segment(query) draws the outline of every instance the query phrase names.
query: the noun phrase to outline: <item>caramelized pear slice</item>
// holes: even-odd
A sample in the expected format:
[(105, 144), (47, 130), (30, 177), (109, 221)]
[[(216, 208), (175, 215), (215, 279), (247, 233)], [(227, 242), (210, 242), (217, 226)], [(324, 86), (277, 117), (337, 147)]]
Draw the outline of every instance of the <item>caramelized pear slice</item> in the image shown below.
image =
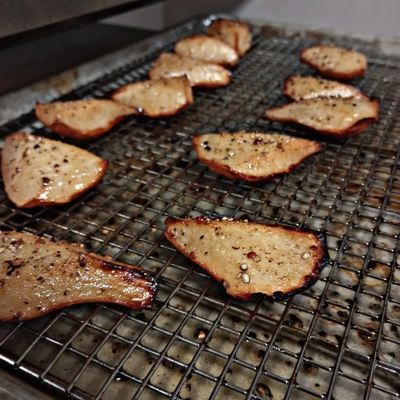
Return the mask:
[(321, 97), (360, 98), (364, 96), (356, 87), (335, 81), (309, 76), (291, 76), (285, 81), (284, 88), (284, 94), (292, 99), (296, 101)]
[(192, 86), (209, 87), (216, 87), (228, 85), (231, 79), (231, 73), (225, 68), (219, 65), (206, 62), (170, 53), (162, 53), (156, 61), (149, 73), (150, 79), (156, 79), (164, 77), (168, 77), (187, 76)]
[(201, 162), (205, 164), (213, 171), (229, 178), (250, 181), (262, 181), (271, 179), (275, 176), (288, 173), (305, 159), (322, 149), (318, 142), (278, 134), (258, 133), (248, 133), (240, 132), (236, 133), (206, 134), (193, 137), (193, 145)]
[(222, 19), (217, 19), (212, 22), (208, 29), (207, 33), (212, 36), (216, 37), (223, 41), (236, 50), (240, 57), (241, 57), (250, 49), (251, 45), (252, 37), (250, 27), (247, 23), (240, 21), (236, 20)]
[(338, 138), (353, 135), (361, 132), (378, 119), (379, 111), (379, 103), (375, 100), (371, 100), (365, 97), (360, 98), (318, 98), (303, 100), (270, 109), (266, 111), (266, 117), (272, 120), (283, 122), (292, 122), (300, 124), (318, 131), (319, 133)]
[(127, 116), (138, 113), (136, 109), (122, 104), (117, 103), (111, 100), (86, 99), (82, 100), (50, 103), (46, 104), (37, 104), (35, 110), (37, 118), (46, 126), (53, 131), (63, 136), (70, 137), (79, 140), (86, 140), (101, 136), (107, 132), (115, 125)]
[(325, 45), (321, 44), (303, 50), (300, 57), (301, 61), (318, 71), (321, 75), (332, 78), (347, 80), (366, 75), (365, 73), (367, 66), (367, 60), (364, 54), (331, 45)]
[(273, 226), (250, 222), (226, 219), (221, 220), (200, 217), (192, 219), (179, 219), (169, 218), (166, 222), (166, 238), (182, 253), (205, 270), (218, 281), (222, 282), (228, 294), (234, 297), (242, 299), (248, 299), (258, 292), (273, 298), (281, 298), (294, 293), (309, 286), (315, 282), (322, 267), (327, 263), (327, 256), (325, 244), (321, 236), (311, 231), (302, 231), (279, 226)]
[(179, 54), (179, 55), (217, 64), (224, 65), (233, 66), (238, 63), (239, 57), (236, 51), (227, 44), (215, 37), (203, 35), (192, 35), (194, 36), (187, 37), (180, 40), (175, 44), (175, 53)]
[(193, 103), (193, 98), (192, 89), (189, 80), (184, 76), (181, 77), (163, 78), (138, 82), (126, 85), (116, 90), (112, 96), (113, 100), (127, 106), (137, 108), (140, 112), (149, 117), (156, 118), (175, 115), (180, 111)]
[(104, 257), (91, 253), (87, 253), (81, 245), (55, 241), (45, 238), (29, 234), (12, 232), (0, 232), (0, 321), (7, 321), (29, 320), (70, 305), (93, 302), (102, 302), (119, 304), (131, 308), (146, 308), (150, 307), (155, 297), (157, 288), (155, 280), (139, 267), (113, 261), (110, 257)]
[(12, 202), (17, 206), (23, 208), (42, 206), (48, 206), (67, 203), (89, 189), (97, 185), (102, 178), (107, 168), (107, 161), (87, 151), (72, 145), (49, 139), (28, 134), (21, 132), (17, 132), (6, 137), (2, 155), (2, 174), (6, 192)]

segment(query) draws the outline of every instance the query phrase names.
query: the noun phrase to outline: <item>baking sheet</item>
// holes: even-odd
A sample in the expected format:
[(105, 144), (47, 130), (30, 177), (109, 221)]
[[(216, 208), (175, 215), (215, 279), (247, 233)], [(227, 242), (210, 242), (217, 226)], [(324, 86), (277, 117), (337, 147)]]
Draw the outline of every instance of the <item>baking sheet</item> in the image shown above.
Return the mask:
[[(131, 311), (121, 307), (97, 304), (72, 307), (31, 322), (0, 325), (0, 360), (21, 376), (28, 376), (55, 391), (73, 398), (146, 399), (178, 398), (183, 399), (277, 399), (360, 398), (385, 399), (398, 397), (400, 310), (399, 269), (400, 194), (399, 171), (400, 118), (399, 114), (400, 80), (398, 59), (377, 53), (370, 43), (336, 38), (335, 43), (354, 47), (367, 53), (369, 63), (366, 77), (353, 82), (367, 94), (381, 102), (381, 119), (359, 136), (341, 141), (318, 139), (325, 144), (324, 150), (288, 175), (262, 184), (251, 184), (226, 179), (211, 172), (198, 162), (191, 147), (191, 138), (196, 133), (240, 130), (281, 132), (303, 137), (317, 137), (304, 129), (263, 120), (265, 108), (283, 103), (282, 82), (290, 74), (314, 74), (297, 60), (301, 48), (316, 42), (311, 38), (267, 35), (255, 29), (254, 46), (234, 70), (232, 85), (214, 90), (195, 90), (195, 104), (176, 117), (157, 121), (133, 117), (124, 121), (104, 137), (83, 146), (110, 161), (110, 167), (103, 182), (94, 190), (68, 205), (49, 209), (17, 210), (0, 191), (0, 221), (3, 227), (19, 229), (86, 244), (90, 249), (143, 267), (157, 275), (161, 289), (152, 311)], [(236, 301), (228, 297), (221, 286), (175, 250), (163, 237), (165, 218), (197, 215), (226, 216), (326, 231), (331, 262), (313, 287), (287, 301), (273, 303), (262, 299), (248, 302)], [(205, 29), (210, 17), (187, 23), (168, 31), (131, 62), (61, 98), (104, 97), (121, 85), (143, 78), (160, 50), (169, 50), (176, 38)], [(4, 133), (21, 130), (52, 136), (30, 113), (2, 127)]]

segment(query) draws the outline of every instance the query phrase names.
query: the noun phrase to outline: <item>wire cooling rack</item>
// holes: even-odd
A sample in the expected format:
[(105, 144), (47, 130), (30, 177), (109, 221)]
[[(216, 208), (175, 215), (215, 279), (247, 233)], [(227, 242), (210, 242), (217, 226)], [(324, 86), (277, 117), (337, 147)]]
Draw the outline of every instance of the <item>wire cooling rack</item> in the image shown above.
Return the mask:
[[(253, 47), (233, 72), (233, 82), (227, 87), (214, 90), (195, 90), (195, 104), (174, 118), (157, 120), (133, 117), (125, 120), (104, 137), (84, 146), (109, 161), (110, 166), (103, 182), (96, 188), (68, 205), (46, 209), (18, 210), (0, 193), (0, 222), (3, 227), (19, 229), (85, 244), (91, 250), (143, 267), (157, 276), (161, 288), (154, 307), (151, 311), (134, 311), (118, 306), (95, 304), (71, 307), (30, 322), (0, 325), (0, 365), (59, 395), (79, 399), (297, 399), (392, 399), (400, 397), (400, 272), (399, 268), (400, 196), (399, 152), (400, 132), (400, 59), (379, 55), (369, 43), (334, 38), (332, 42), (365, 51), (369, 61), (367, 77), (353, 81), (366, 94), (379, 99), (381, 106), (380, 120), (358, 136), (340, 141), (324, 140), (324, 150), (289, 174), (262, 184), (251, 184), (226, 179), (211, 172), (197, 160), (191, 146), (191, 137), (197, 133), (224, 131), (275, 131), (303, 137), (313, 137), (312, 133), (301, 128), (269, 122), (262, 117), (266, 108), (285, 102), (282, 95), (282, 80), (293, 74), (314, 74), (299, 62), (299, 51), (315, 41), (299, 37), (265, 36), (256, 30)], [(326, 231), (331, 262), (313, 287), (287, 301), (236, 301), (226, 295), (222, 287), (173, 248), (163, 237), (164, 222), (167, 216), (226, 216)], [(204, 30), (209, 18), (195, 20), (168, 31), (135, 61), (67, 95), (63, 99), (107, 96), (119, 86), (145, 77), (153, 61), (161, 50), (169, 50), (178, 37)], [(1, 131), (5, 133), (20, 130), (52, 136), (30, 113), (4, 126)]]

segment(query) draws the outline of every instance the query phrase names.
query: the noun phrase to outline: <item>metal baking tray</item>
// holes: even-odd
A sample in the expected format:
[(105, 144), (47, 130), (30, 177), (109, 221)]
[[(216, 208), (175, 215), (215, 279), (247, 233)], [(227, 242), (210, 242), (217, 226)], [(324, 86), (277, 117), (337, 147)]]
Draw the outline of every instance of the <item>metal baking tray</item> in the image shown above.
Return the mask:
[[(0, 364), (36, 384), (53, 390), (57, 395), (80, 399), (310, 399), (387, 399), (400, 397), (400, 272), (399, 268), (400, 196), (399, 144), (400, 140), (400, 59), (376, 53), (373, 45), (357, 40), (334, 38), (335, 44), (355, 47), (367, 54), (369, 63), (366, 77), (353, 81), (367, 95), (379, 99), (381, 106), (380, 120), (360, 135), (340, 141), (327, 140), (303, 129), (267, 121), (262, 117), (266, 108), (283, 102), (282, 81), (291, 74), (314, 74), (298, 61), (300, 50), (316, 41), (310, 38), (265, 35), (255, 27), (253, 48), (233, 71), (233, 81), (228, 87), (212, 90), (195, 90), (195, 104), (173, 118), (157, 120), (133, 117), (122, 122), (107, 135), (83, 146), (111, 162), (102, 184), (68, 205), (46, 209), (19, 210), (0, 192), (0, 226), (52, 236), (56, 238), (83, 243), (91, 250), (143, 267), (157, 276), (161, 290), (151, 311), (134, 311), (118, 306), (95, 304), (71, 307), (31, 322), (0, 325)], [(164, 221), (169, 216), (181, 217), (198, 215), (243, 218), (269, 223), (326, 231), (331, 262), (314, 286), (286, 301), (236, 301), (226, 295), (222, 287), (172, 247), (163, 237)], [(197, 160), (191, 146), (191, 137), (197, 133), (240, 130), (281, 132), (303, 137), (312, 137), (324, 142), (324, 150), (287, 175), (262, 184), (251, 184), (226, 179), (211, 172)], [(106, 96), (119, 86), (145, 77), (153, 61), (160, 51), (172, 49), (173, 42), (184, 35), (203, 31), (210, 21), (209, 17), (191, 21), (165, 32), (144, 49), (135, 61), (65, 96), (62, 100)], [(23, 130), (42, 135), (52, 135), (29, 113), (2, 127), (2, 133)]]

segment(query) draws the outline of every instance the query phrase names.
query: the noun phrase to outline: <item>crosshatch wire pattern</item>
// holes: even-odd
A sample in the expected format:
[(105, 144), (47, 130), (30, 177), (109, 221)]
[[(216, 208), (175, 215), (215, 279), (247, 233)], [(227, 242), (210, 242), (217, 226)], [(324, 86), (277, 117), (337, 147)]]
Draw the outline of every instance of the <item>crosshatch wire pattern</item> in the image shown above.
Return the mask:
[[(232, 181), (212, 173), (197, 161), (191, 146), (191, 138), (196, 133), (245, 130), (282, 132), (305, 137), (314, 137), (303, 129), (266, 121), (261, 117), (267, 107), (285, 102), (281, 93), (283, 79), (292, 74), (313, 73), (298, 61), (299, 50), (312, 43), (309, 39), (264, 36), (256, 33), (253, 47), (234, 71), (231, 86), (214, 90), (195, 90), (195, 104), (176, 117), (156, 121), (133, 117), (125, 120), (104, 137), (84, 146), (111, 162), (102, 184), (69, 205), (47, 209), (18, 210), (0, 192), (0, 219), (3, 227), (19, 229), (86, 244), (88, 248), (126, 262), (140, 265), (158, 276), (160, 290), (154, 308), (149, 311), (134, 311), (118, 306), (95, 304), (71, 307), (31, 322), (0, 325), (0, 356), (3, 366), (72, 398), (139, 399), (302, 399), (353, 398), (387, 399), (400, 397), (400, 258), (399, 254), (400, 208), (399, 153), (400, 129), (400, 60), (376, 54), (367, 43), (351, 42), (370, 57), (367, 77), (354, 81), (365, 93), (381, 100), (380, 120), (361, 135), (341, 141), (326, 140), (324, 150), (286, 176), (261, 184)], [(313, 287), (287, 301), (273, 302), (261, 299), (246, 302), (229, 299), (222, 287), (173, 248), (162, 236), (166, 216), (199, 216), (226, 216), (326, 231), (331, 262)], [(107, 95), (118, 86), (144, 77), (159, 51), (153, 49), (137, 61), (71, 93), (65, 99)], [(29, 113), (2, 128), (5, 133), (21, 129), (51, 136)], [(170, 31), (162, 49), (170, 49), (174, 39), (204, 28), (205, 20), (197, 20)], [(334, 42), (350, 46), (349, 40)]]

